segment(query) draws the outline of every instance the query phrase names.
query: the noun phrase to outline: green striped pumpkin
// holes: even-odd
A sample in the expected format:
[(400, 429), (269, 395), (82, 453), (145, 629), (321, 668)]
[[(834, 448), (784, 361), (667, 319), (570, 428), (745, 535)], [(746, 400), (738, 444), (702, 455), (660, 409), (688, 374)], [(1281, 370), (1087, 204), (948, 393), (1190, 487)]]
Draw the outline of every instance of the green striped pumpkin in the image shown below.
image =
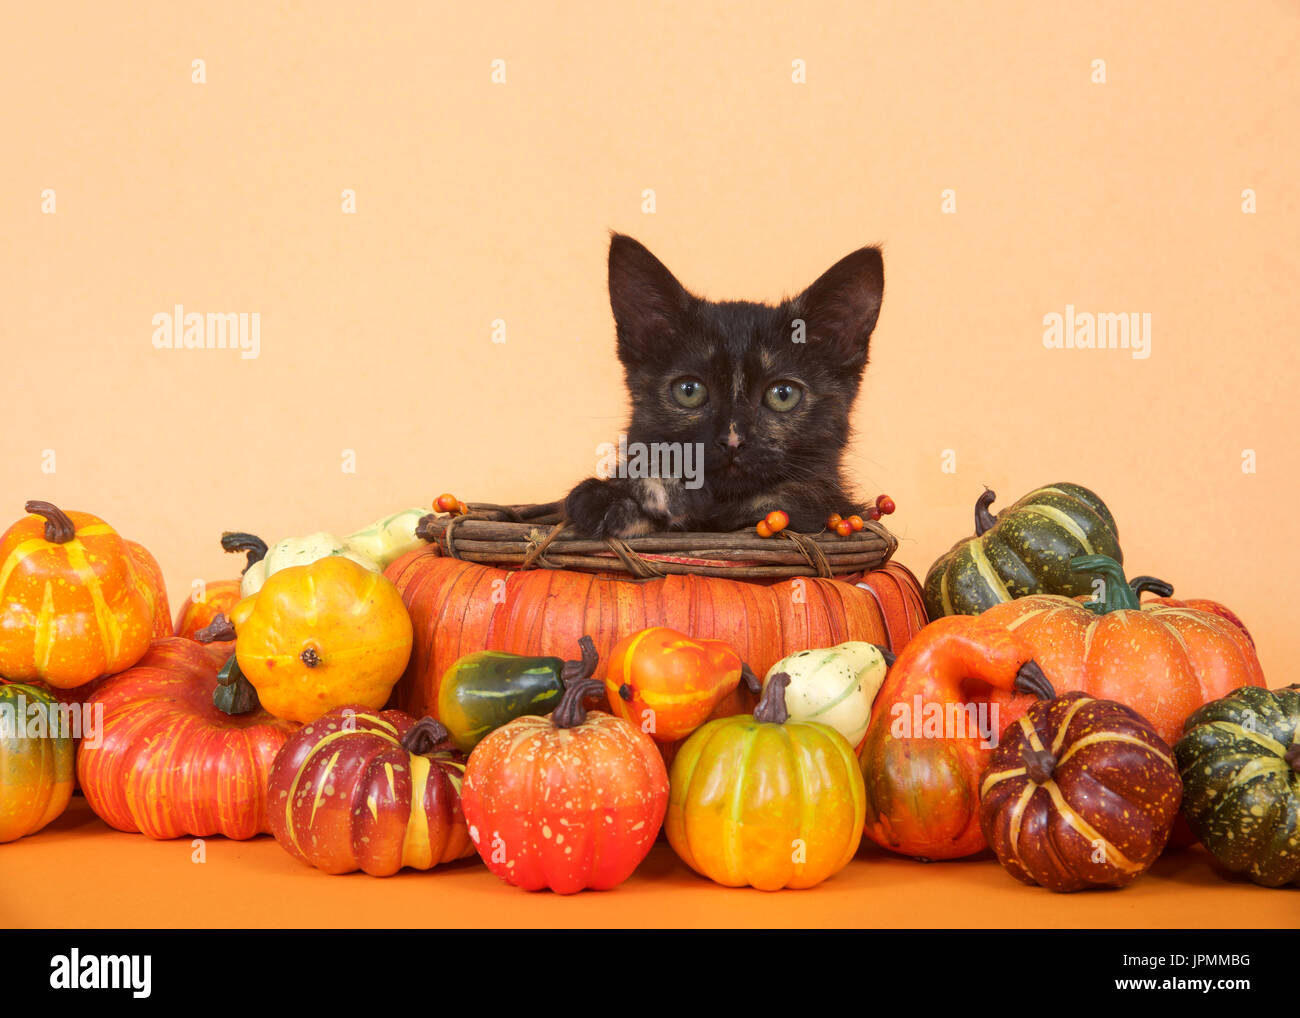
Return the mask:
[(996, 494), (987, 488), (977, 501), (975, 511), (976, 535), (962, 540), (935, 562), (927, 576), (923, 593), (930, 619), (957, 614), (978, 614), (1001, 602), (1034, 594), (1081, 595), (1093, 593), (1091, 576), (1070, 571), (1070, 559), (1085, 555), (1102, 555), (1123, 562), (1114, 518), (1100, 498), (1089, 490), (1073, 483), (1059, 483), (1037, 488), (994, 517), (989, 510)]
[(1193, 832), (1220, 863), (1266, 887), (1300, 884), (1300, 684), (1273, 691), (1256, 687), (1243, 687), (1198, 709), (1185, 722), (1183, 735), (1174, 748), (1184, 787), (1183, 811)]

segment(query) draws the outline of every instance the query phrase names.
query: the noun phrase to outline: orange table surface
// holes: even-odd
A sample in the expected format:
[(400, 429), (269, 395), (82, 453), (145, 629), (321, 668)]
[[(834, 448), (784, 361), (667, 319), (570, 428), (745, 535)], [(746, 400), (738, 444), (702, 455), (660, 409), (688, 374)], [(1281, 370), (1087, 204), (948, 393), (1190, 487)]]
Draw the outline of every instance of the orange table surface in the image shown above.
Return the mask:
[(385, 880), (361, 874), (329, 876), (297, 862), (266, 835), (246, 842), (207, 838), (201, 864), (190, 839), (159, 842), (109, 829), (78, 796), (64, 816), (36, 835), (0, 847), (0, 924), (9, 928), (470, 927), (773, 928), (798, 927), (1119, 928), (1294, 928), (1300, 924), (1300, 889), (1266, 889), (1221, 872), (1202, 849), (1168, 852), (1147, 875), (1125, 890), (1059, 895), (1012, 880), (991, 857), (944, 863), (918, 863), (864, 845), (855, 861), (837, 876), (813, 889), (772, 893), (721, 887), (693, 873), (662, 840), (629, 881), (615, 891), (564, 896), (525, 892), (502, 883), (473, 858), (427, 872), (404, 871)]

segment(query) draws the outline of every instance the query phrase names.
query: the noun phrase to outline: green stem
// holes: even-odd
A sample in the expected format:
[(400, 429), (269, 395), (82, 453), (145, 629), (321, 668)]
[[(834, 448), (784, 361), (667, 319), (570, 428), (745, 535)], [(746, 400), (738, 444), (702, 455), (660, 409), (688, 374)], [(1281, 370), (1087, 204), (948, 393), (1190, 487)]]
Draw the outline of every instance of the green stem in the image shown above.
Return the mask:
[(1137, 595), (1127, 582), (1121, 565), (1109, 556), (1101, 555), (1087, 555), (1071, 559), (1069, 565), (1072, 572), (1099, 575), (1105, 579), (1105, 595), (1102, 601), (1089, 603), (1091, 609), (1100, 615), (1119, 610), (1140, 610), (1140, 603)]

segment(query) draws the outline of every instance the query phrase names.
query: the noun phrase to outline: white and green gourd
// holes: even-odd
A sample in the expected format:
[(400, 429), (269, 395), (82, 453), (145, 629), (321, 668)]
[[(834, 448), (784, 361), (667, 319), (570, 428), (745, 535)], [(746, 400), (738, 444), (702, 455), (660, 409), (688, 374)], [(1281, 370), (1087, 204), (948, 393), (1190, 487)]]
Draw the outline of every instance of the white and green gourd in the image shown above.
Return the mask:
[(833, 647), (800, 651), (783, 658), (769, 669), (763, 681), (764, 688), (778, 672), (791, 677), (785, 693), (786, 707), (791, 720), (822, 723), (839, 731), (852, 746), (857, 747), (864, 737), (871, 717), (872, 706), (895, 656), (889, 650), (867, 642), (849, 641)]
[[(258, 592), (269, 577), (282, 569), (307, 564), (329, 556), (343, 556), (374, 572), (381, 572), (392, 562), (407, 552), (423, 546), (425, 542), (415, 534), (416, 524), (432, 510), (417, 507), (400, 511), (377, 521), (345, 538), (322, 532), (284, 539), (269, 547), (261, 560), (251, 562), (243, 574), (240, 589), (241, 597), (247, 597)], [(249, 537), (241, 534), (223, 534), (223, 544), (229, 550), (247, 551), (247, 542), (237, 542), (229, 539)]]

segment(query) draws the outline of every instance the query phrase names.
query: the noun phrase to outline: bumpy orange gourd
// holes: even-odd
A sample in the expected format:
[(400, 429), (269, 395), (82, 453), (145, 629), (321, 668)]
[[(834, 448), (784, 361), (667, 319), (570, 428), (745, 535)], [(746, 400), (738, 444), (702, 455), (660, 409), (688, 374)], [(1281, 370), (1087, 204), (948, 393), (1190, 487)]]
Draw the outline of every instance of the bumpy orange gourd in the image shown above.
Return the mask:
[(607, 665), (605, 684), (612, 712), (639, 727), (660, 744), (682, 740), (707, 720), (715, 707), (737, 687), (746, 668), (730, 645), (720, 640), (694, 640), (669, 627), (652, 627), (627, 636), (614, 647)]
[(764, 890), (810, 887), (837, 873), (854, 857), (862, 836), (865, 812), (863, 782), (852, 747), (837, 731), (821, 723), (788, 721), (784, 698), (789, 676), (783, 673), (771, 678), (753, 715), (722, 718), (702, 726), (679, 749), (672, 765), (666, 832), (673, 849), (694, 870), (725, 886), (752, 886)]
[(15, 681), (39, 680), (58, 688), (72, 688), (132, 666), (144, 655), (155, 633), (159, 582), (149, 566), (109, 524), (87, 512), (64, 512), (48, 502), (27, 502), (28, 515), (11, 526), (0, 538), (0, 673)]
[(238, 603), (230, 616), (236, 631), (236, 653), (240, 670), (257, 691), (261, 704), (276, 717), (307, 723), (336, 707), (355, 703), (375, 710), (384, 706), (411, 653), (412, 633), (410, 618), (395, 586), (381, 575), (341, 556), (329, 556), (306, 565), (286, 568), (270, 576), (257, 594)]

